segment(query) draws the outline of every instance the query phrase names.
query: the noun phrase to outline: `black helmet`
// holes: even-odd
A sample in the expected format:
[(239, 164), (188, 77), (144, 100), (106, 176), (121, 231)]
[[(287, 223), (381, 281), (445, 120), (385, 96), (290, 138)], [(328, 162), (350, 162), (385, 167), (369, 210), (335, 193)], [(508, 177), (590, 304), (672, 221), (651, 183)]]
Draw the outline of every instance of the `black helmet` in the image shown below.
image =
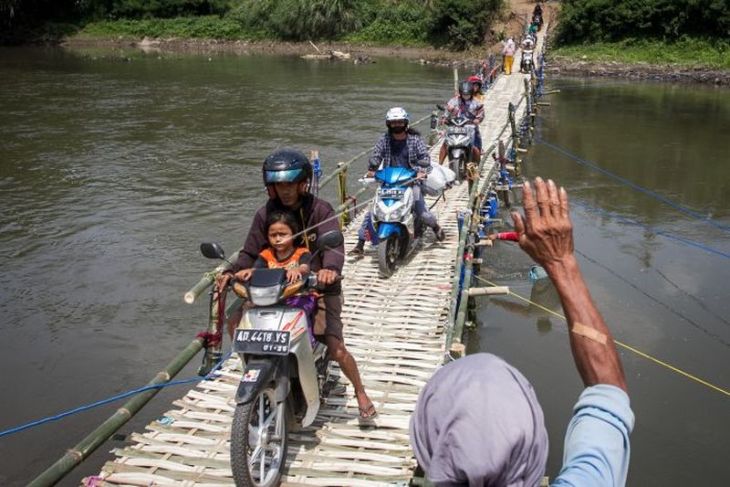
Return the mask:
[(459, 94), (462, 95), (471, 95), (473, 90), (472, 85), (472, 83), (468, 81), (462, 81), (459, 85)]
[(277, 150), (270, 154), (265, 160), (263, 166), (263, 180), (266, 185), (282, 182), (298, 182), (310, 179), (312, 174), (312, 167), (307, 157), (302, 153), (296, 150), (287, 148)]

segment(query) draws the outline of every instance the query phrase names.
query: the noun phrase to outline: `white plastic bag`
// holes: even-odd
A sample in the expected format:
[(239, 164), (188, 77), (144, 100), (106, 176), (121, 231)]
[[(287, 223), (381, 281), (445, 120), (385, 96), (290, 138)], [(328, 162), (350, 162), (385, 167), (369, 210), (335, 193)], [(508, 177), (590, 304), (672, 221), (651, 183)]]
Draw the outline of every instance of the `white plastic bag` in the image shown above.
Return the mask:
[(440, 165), (437, 163), (432, 163), (431, 169), (423, 186), (424, 194), (431, 196), (437, 196), (445, 189), (447, 185), (452, 184), (455, 180), (455, 172), (445, 166)]

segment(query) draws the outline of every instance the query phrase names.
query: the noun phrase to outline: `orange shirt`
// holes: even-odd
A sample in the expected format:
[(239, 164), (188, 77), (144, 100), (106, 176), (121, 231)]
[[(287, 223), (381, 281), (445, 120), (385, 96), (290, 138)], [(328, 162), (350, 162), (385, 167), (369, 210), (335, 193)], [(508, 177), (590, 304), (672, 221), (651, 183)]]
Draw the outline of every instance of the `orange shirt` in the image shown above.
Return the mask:
[(308, 264), (311, 257), (307, 248), (305, 247), (299, 247), (287, 258), (283, 260), (278, 260), (273, 249), (269, 248), (264, 249), (259, 255), (259, 260), (263, 261), (268, 269), (295, 269), (304, 264)]

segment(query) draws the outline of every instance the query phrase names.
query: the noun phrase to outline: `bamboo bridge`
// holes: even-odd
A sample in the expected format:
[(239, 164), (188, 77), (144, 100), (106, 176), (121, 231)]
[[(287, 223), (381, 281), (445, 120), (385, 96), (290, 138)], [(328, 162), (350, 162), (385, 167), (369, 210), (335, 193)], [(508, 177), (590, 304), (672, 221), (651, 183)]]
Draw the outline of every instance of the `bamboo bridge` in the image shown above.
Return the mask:
[[(480, 128), (485, 149), (478, 169), (479, 179), (471, 185), (464, 183), (448, 190), (432, 209), (446, 231), (447, 239), (438, 243), (428, 231), (422, 248), (389, 279), (379, 278), (376, 251), (366, 248), (365, 257), (357, 261), (348, 258), (343, 271), (345, 304), (342, 315), (347, 346), (357, 361), (367, 391), (379, 413), (375, 419), (360, 423), (352, 387), (344, 376), (325, 400), (313, 425), (290, 434), (289, 451), (282, 485), (355, 486), (400, 485), (419, 482), (413, 478), (416, 461), (409, 445), (409, 419), (422, 386), (443, 362), (464, 352), (460, 341), (467, 312), (472, 266), (479, 262), (473, 233), (481, 221), (479, 211), (489, 190), (494, 190), (494, 154), (500, 140), (514, 154), (519, 144), (525, 144), (531, 131), (522, 122), (534, 118), (536, 76), (513, 72), (512, 76), (496, 75), (496, 67), (490, 77), (485, 97), (485, 118)], [(227, 360), (216, 377), (202, 382), (173, 403), (174, 408), (147, 426), (145, 432), (131, 434), (128, 446), (113, 451), (117, 458), (106, 463), (99, 474), (82, 480), (85, 486), (159, 485), (164, 486), (233, 486), (229, 460), (230, 427), (234, 408), (233, 396), (241, 376), (241, 363), (237, 357)], [(344, 228), (347, 249), (355, 243), (362, 214)], [(534, 53), (543, 52), (543, 39), (541, 34)], [(432, 159), (437, 160), (439, 142), (431, 148)], [(342, 164), (337, 172), (344, 172), (348, 164)]]

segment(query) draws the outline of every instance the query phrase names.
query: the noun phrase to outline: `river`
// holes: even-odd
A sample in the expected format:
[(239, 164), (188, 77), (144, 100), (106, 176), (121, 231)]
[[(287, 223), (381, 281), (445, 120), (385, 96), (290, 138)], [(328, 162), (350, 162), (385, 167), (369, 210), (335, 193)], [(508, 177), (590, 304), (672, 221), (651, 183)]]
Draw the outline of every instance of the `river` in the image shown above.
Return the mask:
[[(218, 55), (213, 57), (139, 52), (25, 48), (0, 50), (0, 75), (5, 81), (0, 96), (0, 192), (3, 210), (0, 217), (0, 391), (0, 430), (143, 385), (205, 326), (205, 304), (183, 305), (182, 294), (211, 265), (197, 253), (200, 241), (216, 239), (231, 252), (241, 244), (254, 210), (265, 200), (260, 181), (260, 162), (273, 148), (285, 146), (319, 150), (325, 171), (372, 145), (383, 128), (384, 111), (392, 105), (404, 105), (414, 119), (427, 115), (434, 104), (450, 96), (451, 71), (388, 58), (369, 65), (305, 61), (292, 57)], [(659, 229), (728, 254), (727, 234), (560, 155), (548, 146), (537, 144), (526, 157), (527, 174), (554, 178), (567, 187), (575, 203), (576, 246), (593, 295), (618, 338), (725, 388), (729, 385), (728, 352), (727, 258), (656, 234)], [(541, 114), (538, 136), (719, 222), (730, 223), (730, 171), (724, 151), (730, 113), (730, 92), (715, 89), (565, 80), (550, 83), (563, 90)], [(630, 483), (636, 485), (711, 484), (730, 475), (723, 453), (730, 450), (728, 399), (630, 353), (622, 352), (637, 418)], [(560, 463), (561, 439), (572, 405), (580, 390), (561, 323), (495, 299), (480, 304), (478, 328), (471, 346), (502, 355), (526, 373), (541, 397), (553, 446), (548, 473), (554, 475)], [(115, 410), (109, 405), (0, 439), (0, 485), (24, 485)], [(81, 477), (98, 471), (111, 449), (123, 446), (123, 435), (141, 428), (184, 392), (177, 387), (164, 392), (61, 484), (76, 485)], [(484, 276), (531, 294), (524, 273), (530, 261), (512, 244), (501, 242), (488, 257)], [(628, 225), (604, 213), (611, 211), (645, 226)], [(197, 359), (179, 375), (193, 376)]]

